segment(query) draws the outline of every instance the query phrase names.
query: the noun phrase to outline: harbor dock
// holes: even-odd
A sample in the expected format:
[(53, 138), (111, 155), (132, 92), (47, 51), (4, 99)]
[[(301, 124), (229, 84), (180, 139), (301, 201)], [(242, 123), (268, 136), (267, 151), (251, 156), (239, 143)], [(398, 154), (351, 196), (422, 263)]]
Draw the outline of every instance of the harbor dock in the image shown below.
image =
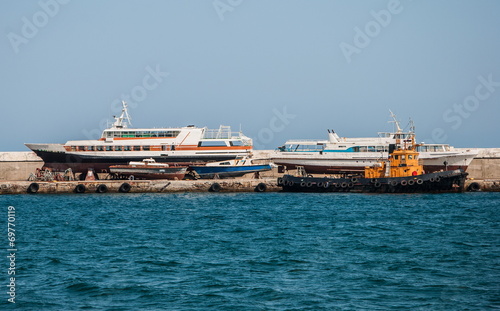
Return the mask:
[(199, 180), (108, 180), (86, 181), (54, 181), (50, 182), (40, 181), (35, 182), (29, 181), (0, 181), (0, 194), (56, 194), (73, 193), (77, 194), (92, 193), (155, 193), (178, 192), (275, 192), (282, 189), (278, 186), (275, 178), (249, 179), (243, 179)]
[[(33, 183), (38, 185), (37, 193), (74, 193), (77, 186), (82, 184), (85, 188), (84, 193), (97, 193), (105, 189), (104, 193), (120, 193), (120, 187), (125, 183), (130, 185), (129, 193), (157, 193), (180, 192), (202, 192), (213, 191), (215, 186), (217, 192), (254, 192), (259, 185), (262, 192), (280, 191), (281, 187), (277, 186), (277, 178), (283, 175), (274, 169), (261, 175), (261, 179), (242, 178), (226, 179), (174, 180), (108, 180), (86, 181), (28, 181), (30, 174), (43, 166), (43, 161), (31, 152), (2, 152), (0, 156), (0, 194), (26, 194)], [(500, 148), (481, 149), (478, 155), (472, 162), (467, 170), (469, 175), (465, 183), (465, 191), (500, 191)], [(259, 151), (260, 158), (266, 156), (271, 151)]]
[[(72, 193), (76, 194), (95, 193), (161, 193), (196, 192), (235, 192), (277, 192), (283, 189), (277, 185), (277, 178), (264, 178), (258, 179), (238, 178), (236, 179), (172, 180), (108, 180), (86, 181), (39, 181), (35, 182), (29, 181), (0, 181), (0, 195), (5, 194), (68, 194)], [(465, 191), (474, 192), (480, 191), (489, 192), (500, 192), (500, 180), (467, 180), (464, 187)]]

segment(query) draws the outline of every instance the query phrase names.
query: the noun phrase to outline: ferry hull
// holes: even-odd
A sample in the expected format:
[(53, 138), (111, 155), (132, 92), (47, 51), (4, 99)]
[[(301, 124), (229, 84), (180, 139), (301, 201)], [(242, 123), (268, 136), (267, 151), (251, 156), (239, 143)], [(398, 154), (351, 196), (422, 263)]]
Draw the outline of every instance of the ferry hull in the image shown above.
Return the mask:
[(325, 178), (303, 177), (288, 175), (278, 178), (278, 184), (286, 192), (348, 192), (371, 193), (438, 193), (463, 192), (464, 188), (465, 180), (468, 174), (461, 169), (457, 170), (440, 172), (407, 177), (381, 178)]
[[(293, 170), (300, 166), (304, 167), (307, 173), (316, 174), (360, 173), (364, 171), (365, 166), (371, 166), (379, 162), (381, 156), (342, 154), (339, 153), (336, 157), (325, 155), (308, 154), (306, 155), (292, 155), (288, 154), (282, 155), (276, 155), (272, 157), (272, 161), (276, 164), (282, 167), (282, 170)], [(425, 172), (431, 173), (432, 172), (461, 169), (466, 170), (468, 166), (477, 154), (473, 152), (463, 153), (464, 154), (441, 155), (441, 156), (421, 154), (421, 157)]]
[(175, 163), (180, 165), (199, 164), (204, 164), (209, 162), (231, 160), (242, 154), (215, 154), (166, 156), (147, 154), (126, 155), (112, 156), (105, 156), (83, 155), (72, 153), (37, 150), (32, 150), (44, 161), (44, 167), (57, 171), (63, 171), (70, 168), (75, 172), (86, 172), (90, 167), (99, 173), (109, 173), (109, 166), (118, 165), (126, 165), (132, 161), (141, 161), (145, 158), (152, 158), (159, 163)]

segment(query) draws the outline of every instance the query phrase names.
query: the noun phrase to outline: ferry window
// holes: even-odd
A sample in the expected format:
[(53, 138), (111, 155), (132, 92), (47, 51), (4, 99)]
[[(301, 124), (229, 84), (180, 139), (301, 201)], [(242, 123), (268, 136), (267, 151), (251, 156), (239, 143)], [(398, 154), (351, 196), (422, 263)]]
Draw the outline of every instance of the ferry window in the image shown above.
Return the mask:
[(384, 147), (382, 146), (377, 146), (376, 149), (377, 152), (384, 152)]
[(149, 151), (150, 150), (150, 146), (143, 146), (143, 150), (145, 151)]
[(208, 147), (225, 146), (223, 147), (227, 146), (225, 142), (226, 141), (201, 141), (199, 144), (199, 146), (204, 147)]
[(106, 151), (113, 151), (113, 146), (106, 146)]
[(135, 151), (140, 151), (141, 149), (141, 147), (139, 146), (134, 146), (133, 149)]
[(85, 146), (79, 146), (78, 149), (80, 151), (85, 151)]
[(129, 146), (124, 146), (124, 151), (131, 151), (131, 147)]
[(76, 146), (71, 146), (71, 151), (76, 151)]
[(405, 155), (401, 155), (401, 160), (405, 160)]
[(88, 151), (95, 151), (95, 147), (93, 146), (88, 146)]
[(353, 151), (356, 152), (360, 152), (360, 147), (353, 147)]
[(104, 149), (104, 147), (102, 146), (97, 146), (96, 149), (97, 147), (97, 151), (103, 151)]
[(375, 146), (368, 146), (367, 148), (369, 149), (366, 151), (371, 152), (375, 152), (376, 151)]
[(399, 156), (398, 155), (394, 155), (394, 159), (397, 160), (399, 159)]
[(229, 142), (231, 146), (243, 146), (243, 142), (241, 141), (231, 141)]
[(122, 151), (122, 146), (115, 146), (115, 151)]
[(366, 152), (367, 151), (367, 147), (365, 146), (361, 146), (360, 149), (361, 152)]
[(162, 145), (162, 151), (167, 151), (168, 150), (168, 146), (166, 145)]
[(413, 159), (413, 156), (412, 155), (408, 155), (408, 159), (411, 160)]
[(142, 132), (138, 131), (135, 133), (135, 137), (142, 137)]

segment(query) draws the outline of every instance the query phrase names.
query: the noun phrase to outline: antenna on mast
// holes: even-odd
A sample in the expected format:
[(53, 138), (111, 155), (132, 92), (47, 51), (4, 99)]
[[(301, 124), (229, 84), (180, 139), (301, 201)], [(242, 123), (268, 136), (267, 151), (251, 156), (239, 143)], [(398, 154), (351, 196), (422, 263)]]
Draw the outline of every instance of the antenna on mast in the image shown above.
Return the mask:
[(390, 123), (394, 123), (395, 128), (397, 133), (401, 133), (402, 131), (402, 129), (401, 129), (399, 121), (397, 119), (395, 114), (390, 110), (389, 109), (391, 117), (394, 120), (388, 122)]
[(115, 116), (115, 122), (113, 123), (113, 127), (116, 128), (126, 128), (129, 126), (127, 125), (132, 125), (131, 122), (131, 118), (129, 114), (128, 113), (128, 106), (126, 102), (124, 101), (122, 101), (122, 106), (123, 106), (121, 115), (118, 117)]

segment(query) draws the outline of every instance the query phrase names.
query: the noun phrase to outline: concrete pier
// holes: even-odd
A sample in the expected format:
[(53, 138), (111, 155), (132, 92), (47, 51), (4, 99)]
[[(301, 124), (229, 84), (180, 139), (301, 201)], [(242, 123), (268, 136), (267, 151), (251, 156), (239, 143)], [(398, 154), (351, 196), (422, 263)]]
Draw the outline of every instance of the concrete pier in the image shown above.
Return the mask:
[[(211, 180), (111, 180), (89, 181), (71, 181), (49, 182), (16, 181), (6, 182), (0, 182), (0, 194), (19, 194), (34, 193), (38, 194), (87, 193), (154, 193), (177, 192), (269, 192), (282, 190), (277, 186), (276, 178), (264, 178), (262, 179), (233, 179)], [(122, 186), (127, 183), (129, 186)]]
[[(37, 182), (39, 188), (38, 193), (73, 193), (76, 186), (82, 183), (85, 187), (85, 193), (95, 192), (100, 184), (105, 184), (108, 192), (119, 192), (120, 186), (126, 182), (131, 186), (130, 192), (206, 192), (215, 183), (219, 184), (221, 192), (253, 192), (259, 183), (264, 183), (267, 191), (278, 191), (282, 189), (276, 185), (276, 179), (282, 175), (274, 168), (272, 171), (261, 173), (262, 179), (251, 179), (245, 178), (214, 180), (194, 180), (170, 181), (166, 180), (154, 181), (143, 181), (139, 180), (129, 181), (104, 180), (93, 182), (76, 181), (52, 182)], [(43, 161), (32, 152), (0, 152), (0, 194), (24, 194), (32, 182), (27, 181), (30, 174), (43, 167)], [(500, 191), (500, 148), (479, 149), (479, 155), (472, 161), (467, 170), (469, 175), (464, 189), (472, 191)], [(271, 151), (256, 151), (258, 157), (265, 157)]]

